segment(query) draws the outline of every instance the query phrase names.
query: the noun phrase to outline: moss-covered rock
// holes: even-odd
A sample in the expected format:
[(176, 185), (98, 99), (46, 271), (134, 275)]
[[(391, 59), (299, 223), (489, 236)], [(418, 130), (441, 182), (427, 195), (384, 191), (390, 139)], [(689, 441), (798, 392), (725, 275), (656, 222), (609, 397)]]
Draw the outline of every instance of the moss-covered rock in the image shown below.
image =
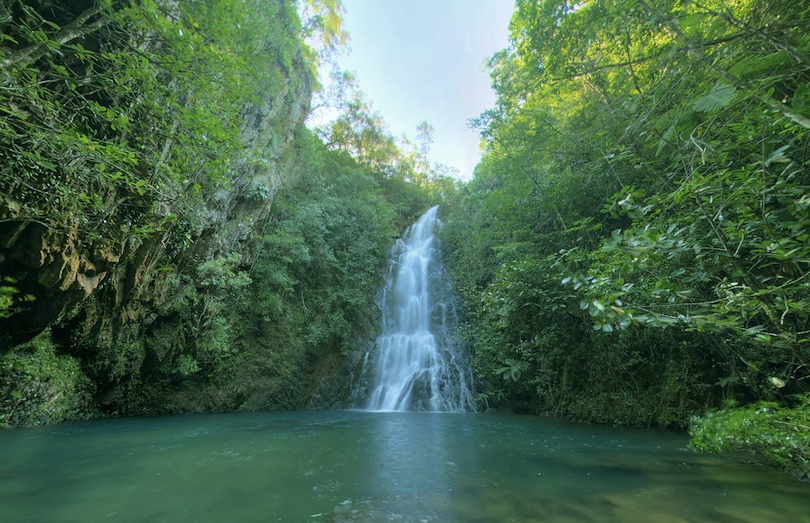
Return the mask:
[(98, 416), (92, 401), (93, 384), (82, 371), (77, 359), (68, 355), (58, 355), (50, 337), (50, 331), (45, 331), (31, 341), (19, 346), (0, 357), (0, 427), (31, 426), (83, 419)]

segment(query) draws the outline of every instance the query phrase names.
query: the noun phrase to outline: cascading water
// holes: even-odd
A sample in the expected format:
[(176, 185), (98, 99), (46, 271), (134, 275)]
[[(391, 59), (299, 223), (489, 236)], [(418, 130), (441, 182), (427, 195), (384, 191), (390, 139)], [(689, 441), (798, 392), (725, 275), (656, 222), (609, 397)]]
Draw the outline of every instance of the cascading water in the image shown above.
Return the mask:
[(468, 367), (453, 336), (456, 319), (451, 285), (443, 266), (434, 231), (438, 206), (430, 209), (406, 231), (402, 240), (398, 240), (392, 250), (389, 267), (390, 274), (382, 295), (382, 331), (376, 342), (367, 367), (371, 373), (371, 392), (366, 409), (378, 411), (421, 411), (458, 412), (475, 410)]

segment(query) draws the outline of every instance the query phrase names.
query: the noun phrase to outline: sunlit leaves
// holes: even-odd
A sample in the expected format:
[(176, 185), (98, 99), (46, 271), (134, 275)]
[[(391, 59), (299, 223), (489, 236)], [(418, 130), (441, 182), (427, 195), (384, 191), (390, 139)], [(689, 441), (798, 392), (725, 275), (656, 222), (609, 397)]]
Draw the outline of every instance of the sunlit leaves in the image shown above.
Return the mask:
[(303, 23), (303, 29), (306, 37), (319, 39), (321, 48), (319, 54), (324, 58), (341, 46), (346, 44), (349, 34), (344, 30), (342, 22), (342, 15), (344, 11), (342, 0), (305, 0), (302, 7)]
[[(130, 230), (165, 230), (171, 222), (158, 208), (170, 204), (176, 214), (198, 214), (205, 195), (229, 186), (259, 152), (246, 149), (258, 129), (245, 129), (246, 114), (284, 90), (297, 91), (310, 80), (301, 63), (300, 26), (290, 2), (222, 0), (171, 5), (150, 1), (133, 5), (104, 1), (83, 12), (78, 5), (56, 9), (13, 1), (3, 31), (7, 47), (0, 104), (6, 116), (0, 125), (0, 140), (4, 153), (0, 186), (22, 203), (22, 213), (60, 228), (80, 224), (79, 234), (92, 241), (117, 241)], [(143, 221), (162, 222), (145, 228)], [(90, 200), (77, 195), (94, 195)]]
[[(485, 372), (507, 369), (503, 361), (534, 362), (510, 388), (497, 379), (503, 390), (522, 391), (555, 352), (547, 346), (517, 353), (517, 349), (555, 328), (558, 337), (579, 314), (585, 327), (580, 336), (631, 337), (658, 327), (669, 336), (696, 339), (694, 349), (718, 359), (710, 365), (730, 374), (741, 358), (749, 362), (745, 377), (779, 369), (805, 379), (808, 356), (808, 256), (806, 88), (808, 80), (808, 40), (795, 28), (807, 22), (808, 10), (793, 2), (713, 2), (639, 1), (571, 2), (550, 0), (519, 2), (511, 24), (512, 46), (490, 60), (498, 105), (473, 122), (482, 128), (486, 153), (470, 188), (469, 203), (480, 209), (463, 217), (480, 228), (469, 241), (475, 250), (459, 244), (459, 252), (482, 260), (463, 259), (464, 269), (477, 275), (468, 303), (478, 311), (472, 331), (479, 335), (481, 353), (493, 363), (478, 365)], [(542, 279), (514, 270), (540, 260), (546, 270)], [(760, 389), (741, 379), (737, 385), (746, 395), (773, 394), (773, 388)], [(807, 390), (802, 380), (783, 380), (790, 391)], [(678, 363), (696, 355), (677, 354)], [(532, 299), (540, 294), (560, 299)], [(565, 358), (554, 363), (567, 368)]]

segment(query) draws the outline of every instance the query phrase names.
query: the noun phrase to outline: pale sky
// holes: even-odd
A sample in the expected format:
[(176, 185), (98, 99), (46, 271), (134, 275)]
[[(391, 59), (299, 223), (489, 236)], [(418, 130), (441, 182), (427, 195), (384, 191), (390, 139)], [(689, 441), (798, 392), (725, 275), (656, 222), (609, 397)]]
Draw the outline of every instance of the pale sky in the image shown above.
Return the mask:
[(405, 134), (414, 142), (418, 123), (426, 120), (436, 129), (429, 160), (458, 168), (462, 179), (469, 179), (480, 155), (478, 133), (467, 128), (467, 120), (494, 106), (495, 96), (484, 64), (487, 58), (508, 45), (508, 25), (514, 6), (513, 0), (344, 0), (345, 9), (344, 25), (350, 36), (349, 52), (337, 58), (340, 68), (356, 73), (359, 86), (388, 125), (393, 136)]

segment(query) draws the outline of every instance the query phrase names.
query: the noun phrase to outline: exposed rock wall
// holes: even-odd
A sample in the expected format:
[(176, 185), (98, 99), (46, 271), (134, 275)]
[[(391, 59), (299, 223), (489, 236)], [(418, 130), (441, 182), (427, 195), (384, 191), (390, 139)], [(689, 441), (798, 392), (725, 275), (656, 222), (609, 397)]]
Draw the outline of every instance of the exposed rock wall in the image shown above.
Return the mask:
[[(50, 328), (56, 351), (79, 360), (84, 373), (91, 379), (97, 403), (109, 412), (125, 412), (144, 379), (144, 365), (159, 365), (162, 356), (147, 344), (147, 333), (163, 324), (173, 325), (171, 304), (182, 274), (191, 274), (204, 261), (230, 253), (240, 253), (242, 265), (251, 263), (251, 238), (270, 211), (274, 196), (293, 157), (289, 147), (308, 110), (313, 79), (293, 23), (283, 40), (264, 44), (272, 56), (273, 46), (284, 47), (285, 62), (276, 64), (276, 82), (241, 107), (241, 150), (238, 158), (228, 164), (227, 183), (194, 185), (198, 173), (188, 173), (186, 180), (169, 176), (144, 178), (160, 197), (149, 201), (137, 191), (138, 186), (123, 187), (120, 182), (91, 171), (99, 166), (88, 163), (87, 183), (80, 186), (86, 201), (96, 196), (107, 212), (103, 220), (91, 215), (71, 218), (68, 208), (45, 217), (32, 195), (51, 205), (74, 195), (60, 192), (70, 181), (60, 165), (47, 166), (60, 174), (62, 185), (51, 187), (46, 173), (35, 170), (19, 171), (27, 152), (21, 147), (0, 154), (0, 284), (15, 288), (12, 307), (0, 313), (0, 355)], [(291, 1), (268, 2), (287, 16), (293, 9)], [(124, 131), (121, 136), (105, 139), (122, 143), (129, 139)], [(117, 220), (113, 235), (107, 233), (108, 220)], [(146, 171), (154, 166), (137, 164), (135, 169)], [(67, 135), (64, 125), (57, 131)]]
[[(165, 254), (169, 237), (178, 232), (171, 228), (151, 238), (123, 237), (115, 244), (99, 249), (79, 239), (79, 226), (51, 227), (23, 215), (13, 195), (5, 195), (0, 210), (0, 275), (12, 277), (20, 293), (33, 296), (34, 300), (18, 306), (19, 311), (8, 318), (0, 318), (0, 348), (7, 348), (29, 340), (97, 291), (102, 282), (111, 290), (109, 300), (116, 309), (123, 308), (126, 322), (127, 302), (142, 300), (161, 302), (160, 294), (143, 288), (152, 280), (156, 266)], [(181, 266), (184, 258), (215, 256), (219, 252), (242, 251), (247, 241), (269, 212), (275, 191), (279, 188), (285, 167), (283, 156), (296, 127), (302, 124), (310, 96), (305, 83), (285, 92), (284, 103), (249, 108), (249, 121), (254, 131), (246, 133), (246, 146), (258, 150), (266, 160), (257, 166), (243, 166), (240, 175), (228, 189), (220, 189), (200, 200), (193, 212), (199, 220), (195, 230), (187, 231), (190, 246), (174, 256), (174, 262)], [(175, 210), (169, 207), (164, 211), (170, 213)]]

